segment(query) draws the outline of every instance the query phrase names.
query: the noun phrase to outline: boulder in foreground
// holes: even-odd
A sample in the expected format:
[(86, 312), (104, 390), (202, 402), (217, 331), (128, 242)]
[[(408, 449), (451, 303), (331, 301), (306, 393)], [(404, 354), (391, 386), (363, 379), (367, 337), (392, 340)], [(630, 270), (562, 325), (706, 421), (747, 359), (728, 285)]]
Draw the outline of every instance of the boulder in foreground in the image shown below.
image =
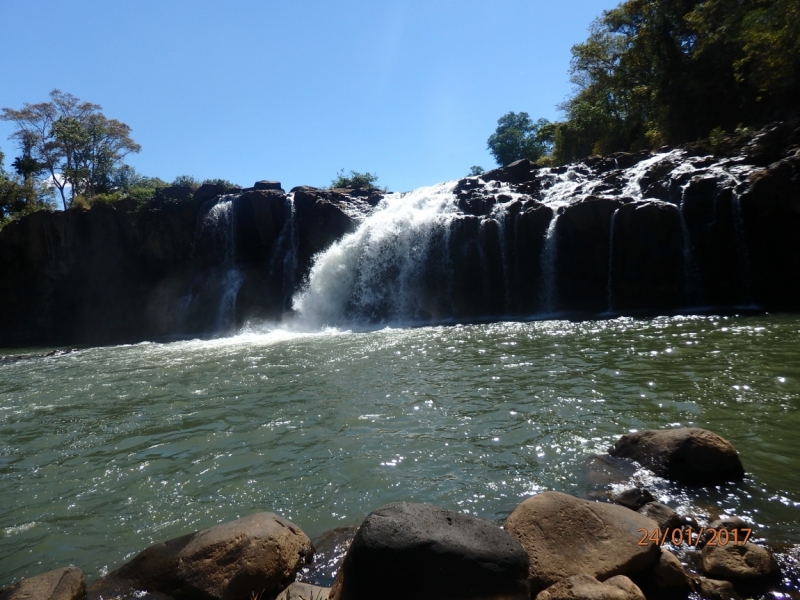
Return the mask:
[(482, 519), (427, 504), (394, 503), (375, 509), (362, 523), (345, 557), (330, 593), (330, 600), (360, 600), (365, 598), (431, 600), (464, 600), (502, 597), (511, 600), (528, 600), (529, 594), (527, 582), (528, 556), (516, 539), (500, 528)]
[(701, 428), (680, 428), (667, 430), (644, 430), (622, 436), (609, 451), (610, 456), (631, 459), (650, 469), (658, 475), (672, 480), (697, 485), (715, 485), (740, 479), (744, 476), (744, 469), (737, 452), (732, 444), (717, 434)]
[(507, 519), (505, 529), (519, 540), (528, 554), (530, 562), (529, 579), (532, 592), (537, 592), (573, 575), (586, 574), (601, 580), (618, 575), (630, 575), (642, 571), (658, 560), (661, 552), (660, 547), (654, 544), (638, 545), (642, 535), (639, 529), (654, 530), (658, 526), (653, 520), (621, 506), (584, 500), (558, 492), (546, 492), (531, 497), (518, 506)]
[(89, 598), (125, 596), (133, 591), (165, 594), (178, 600), (199, 598), (211, 600), (248, 600), (253, 592), (264, 592), (265, 597), (273, 595), (290, 584), (303, 564), (313, 559), (313, 547), (311, 541), (299, 528), (277, 515), (265, 512), (252, 515), (149, 547), (119, 569), (93, 583), (89, 589)]
[(77, 567), (72, 566), (58, 569), (36, 576), (24, 579), (10, 586), (0, 589), (0, 600), (79, 600), (85, 597), (86, 589), (83, 572)]
[(599, 581), (590, 575), (579, 574), (560, 581), (537, 595), (535, 600), (645, 600), (644, 594), (627, 576), (619, 575), (611, 578), (604, 582)]
[(730, 543), (726, 545), (705, 546), (701, 553), (701, 569), (707, 575), (724, 579), (758, 579), (773, 576), (779, 573), (779, 567), (771, 552), (765, 548), (751, 543), (740, 545)]

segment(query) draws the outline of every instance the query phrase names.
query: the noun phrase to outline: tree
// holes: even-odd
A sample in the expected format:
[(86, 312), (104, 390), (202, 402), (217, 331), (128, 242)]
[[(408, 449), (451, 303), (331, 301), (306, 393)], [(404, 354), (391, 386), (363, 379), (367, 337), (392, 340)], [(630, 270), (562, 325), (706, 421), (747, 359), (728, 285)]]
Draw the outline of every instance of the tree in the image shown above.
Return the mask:
[(46, 208), (50, 208), (53, 194), (52, 189), (42, 182), (36, 181), (30, 173), (23, 177), (19, 174), (15, 176), (5, 171), (4, 164), (4, 155), (0, 150), (0, 227), (18, 216)]
[[(20, 168), (31, 168), (35, 165), (39, 166), (38, 173), (46, 173), (51, 183), (60, 194), (65, 210), (79, 193), (91, 198), (98, 193), (108, 193), (113, 169), (130, 153), (138, 153), (141, 147), (130, 138), (130, 127), (119, 121), (104, 116), (99, 105), (81, 101), (72, 95), (54, 89), (50, 94), (50, 101), (36, 104), (25, 103), (22, 109), (3, 108), (1, 119), (13, 122), (17, 127), (11, 138), (16, 140), (23, 153), (19, 161)], [(66, 188), (70, 188), (68, 201)]]
[(509, 112), (498, 120), (498, 126), (495, 132), (488, 138), (487, 146), (497, 163), (501, 166), (505, 166), (517, 160), (525, 158), (535, 161), (549, 152), (549, 141), (541, 135), (541, 129), (550, 123), (545, 118), (533, 122), (526, 112), (515, 113)]
[(469, 176), (478, 176), (484, 173), (486, 171), (480, 166), (471, 166)]
[(348, 189), (367, 188), (375, 188), (378, 180), (378, 175), (367, 172), (361, 173), (351, 170), (349, 176), (345, 175), (344, 168), (337, 173), (337, 177), (331, 182), (331, 188), (344, 188)]

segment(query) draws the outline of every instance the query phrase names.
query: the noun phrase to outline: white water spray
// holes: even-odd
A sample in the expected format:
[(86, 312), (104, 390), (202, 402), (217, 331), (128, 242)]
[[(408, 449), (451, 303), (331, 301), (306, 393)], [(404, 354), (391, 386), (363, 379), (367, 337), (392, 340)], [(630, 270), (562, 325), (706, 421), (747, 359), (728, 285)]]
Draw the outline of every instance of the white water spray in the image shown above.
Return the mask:
[(358, 322), (399, 322), (417, 320), (425, 308), (422, 303), (422, 283), (431, 245), (437, 241), (447, 246), (447, 228), (458, 213), (453, 181), (401, 194), (390, 194), (384, 198), (373, 213), (361, 223), (355, 232), (347, 235), (316, 257), (305, 288), (294, 297), (293, 304), (303, 325), (311, 327), (335, 326)]

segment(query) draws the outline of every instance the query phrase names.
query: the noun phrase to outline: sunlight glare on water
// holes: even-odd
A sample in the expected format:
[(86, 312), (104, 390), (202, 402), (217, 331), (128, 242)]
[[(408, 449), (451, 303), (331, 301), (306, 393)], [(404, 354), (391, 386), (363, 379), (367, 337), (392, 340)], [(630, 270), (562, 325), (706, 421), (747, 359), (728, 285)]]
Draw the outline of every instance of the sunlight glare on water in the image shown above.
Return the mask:
[(593, 455), (604, 452), (619, 435), (635, 429), (702, 425), (724, 436), (738, 448), (749, 476), (740, 484), (691, 491), (651, 478), (647, 480), (663, 501), (705, 514), (723, 510), (757, 523), (759, 536), (775, 542), (800, 543), (797, 514), (800, 501), (800, 362), (797, 349), (800, 316), (726, 317), (711, 316), (573, 322), (552, 321), (387, 329), (369, 332), (329, 330), (314, 334), (255, 328), (229, 338), (86, 349), (60, 357), (23, 359), (0, 366), (0, 584), (75, 562), (93, 579), (129, 559), (148, 545), (261, 510), (278, 511), (313, 536), (343, 525), (357, 525), (370, 510), (391, 501), (428, 502), (499, 521), (523, 499), (536, 491), (555, 489), (585, 496), (607, 488), (586, 466)]

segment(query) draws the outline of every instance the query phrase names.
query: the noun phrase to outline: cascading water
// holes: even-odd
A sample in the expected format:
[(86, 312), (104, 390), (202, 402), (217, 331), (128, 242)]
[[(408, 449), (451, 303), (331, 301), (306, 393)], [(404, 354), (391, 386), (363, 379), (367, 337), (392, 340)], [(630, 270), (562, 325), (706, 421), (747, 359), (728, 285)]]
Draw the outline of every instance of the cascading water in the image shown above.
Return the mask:
[(294, 195), (290, 193), (287, 197), (286, 212), (286, 219), (275, 243), (271, 260), (269, 278), (270, 282), (280, 281), (281, 290), (282, 308), (287, 309), (291, 307), (291, 300), (295, 287), (295, 276), (298, 266), (298, 255), (299, 239), (295, 214)]
[[(599, 215), (608, 214), (607, 269), (599, 284), (590, 277), (580, 284), (597, 298), (597, 287), (609, 313), (616, 309), (622, 288), (629, 303), (632, 286), (617, 266), (629, 259), (625, 273), (647, 270), (629, 252), (636, 252), (637, 244), (673, 276), (670, 301), (679, 302), (683, 292), (685, 305), (697, 306), (702, 298), (702, 287), (684, 211), (685, 192), (690, 183), (707, 176), (727, 186), (737, 165), (713, 162), (711, 157), (688, 157), (680, 150), (651, 156), (623, 169), (608, 160), (598, 167), (595, 160), (564, 167), (542, 168), (531, 172), (531, 178), (519, 184), (467, 179), (419, 189), (409, 193), (387, 195), (370, 215), (360, 221), (358, 228), (315, 257), (305, 286), (291, 299), (298, 321), (306, 327), (337, 326), (370, 323), (403, 323), (504, 314), (523, 314), (556, 315), (568, 302), (559, 302), (559, 262), (570, 261), (582, 268), (594, 262), (580, 246), (577, 236), (588, 227), (599, 227)], [(622, 206), (632, 205), (631, 217), (648, 227), (657, 227), (659, 206), (664, 216), (675, 210), (675, 223), (681, 232), (666, 233), (651, 245), (634, 229), (619, 240), (617, 221)], [(296, 271), (296, 234), (291, 217), (281, 233), (278, 245), (281, 263), (286, 273)], [(538, 282), (529, 282), (531, 261), (538, 265)], [(549, 223), (540, 220), (542, 206), (551, 209)], [(658, 283), (648, 280), (650, 297), (657, 297)], [(591, 202), (585, 209), (573, 209), (573, 205)], [(560, 244), (566, 252), (559, 257)]]
[[(293, 306), (300, 314), (301, 322), (311, 327), (334, 326), (363, 322), (386, 322), (413, 321), (430, 312), (425, 305), (424, 281), (428, 276), (427, 269), (437, 267), (429, 263), (429, 253), (435, 244), (447, 247), (448, 228), (458, 211), (453, 190), (454, 184), (449, 182), (403, 194), (391, 194), (385, 197), (370, 216), (362, 222), (356, 231), (347, 235), (316, 258), (304, 290), (294, 296)], [(433, 274), (440, 282), (448, 278), (448, 272)]]
[(209, 271), (210, 287), (215, 289), (218, 300), (214, 322), (214, 332), (223, 332), (228, 330), (235, 324), (236, 299), (244, 279), (241, 272), (236, 265), (236, 201), (239, 195), (222, 195), (208, 210), (203, 217), (196, 234), (195, 250), (199, 244), (204, 247)]
[(607, 312), (612, 313), (614, 309), (613, 280), (614, 249), (615, 229), (617, 216), (620, 209), (616, 208), (613, 213), (610, 221), (609, 232), (609, 246), (608, 269), (608, 281), (607, 285), (608, 303)]
[(557, 231), (558, 212), (554, 212), (546, 233), (541, 258), (541, 312), (544, 314), (552, 314), (556, 311), (557, 303), (556, 281), (557, 273), (557, 246), (558, 242)]

